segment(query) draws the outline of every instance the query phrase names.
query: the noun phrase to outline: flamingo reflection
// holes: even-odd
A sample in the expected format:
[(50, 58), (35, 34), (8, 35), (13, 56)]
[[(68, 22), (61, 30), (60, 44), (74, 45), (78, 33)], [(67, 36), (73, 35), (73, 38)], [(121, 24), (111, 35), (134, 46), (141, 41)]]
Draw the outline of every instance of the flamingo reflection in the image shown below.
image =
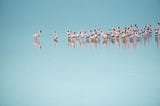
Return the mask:
[(76, 44), (74, 40), (68, 39), (68, 46), (73, 47), (75, 48)]
[(42, 48), (41, 44), (39, 43), (41, 42), (39, 42), (36, 40), (32, 42), (33, 46), (40, 48)]

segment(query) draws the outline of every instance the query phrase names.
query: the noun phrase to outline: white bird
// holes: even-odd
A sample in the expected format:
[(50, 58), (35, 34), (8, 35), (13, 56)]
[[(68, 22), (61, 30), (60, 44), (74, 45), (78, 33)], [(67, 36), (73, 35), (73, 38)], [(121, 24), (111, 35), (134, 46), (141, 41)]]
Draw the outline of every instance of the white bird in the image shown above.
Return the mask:
[(42, 32), (42, 30), (39, 30), (39, 32), (35, 34), (32, 35), (34, 39), (35, 38), (37, 41), (38, 36), (39, 38)]

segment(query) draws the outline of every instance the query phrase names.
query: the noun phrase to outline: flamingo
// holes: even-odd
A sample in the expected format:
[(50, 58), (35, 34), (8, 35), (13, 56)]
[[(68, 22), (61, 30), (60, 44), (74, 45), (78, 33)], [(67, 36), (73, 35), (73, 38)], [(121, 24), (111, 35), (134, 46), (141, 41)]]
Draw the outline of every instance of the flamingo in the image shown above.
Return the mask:
[(85, 33), (85, 38), (88, 39), (90, 38), (90, 32), (89, 31)]
[(68, 39), (73, 38), (71, 39), (77, 38), (77, 36), (75, 32), (74, 33), (73, 35), (72, 33), (66, 37), (68, 37)]
[(95, 34), (90, 37), (91, 39), (92, 40), (97, 38), (97, 34)]
[(119, 38), (119, 31), (115, 31), (115, 37), (118, 38)]
[(140, 38), (141, 37), (139, 33), (138, 35), (138, 32), (135, 32), (135, 37)]
[(111, 37), (115, 37), (115, 28), (112, 28), (112, 30)]
[(33, 39), (34, 37), (36, 41), (38, 37), (39, 38), (42, 32), (42, 30), (39, 30), (39, 32), (35, 34), (32, 35)]
[(96, 29), (95, 29), (92, 36), (89, 38), (92, 40), (96, 39), (98, 37)]
[(54, 33), (54, 41), (57, 41), (58, 37), (57, 33), (55, 31)]
[(84, 38), (85, 37), (83, 32), (81, 30), (80, 34), (80, 38)]
[(160, 35), (160, 27), (158, 30), (158, 35)]
[(123, 31), (122, 33), (122, 38), (125, 38), (126, 36), (126, 35)]

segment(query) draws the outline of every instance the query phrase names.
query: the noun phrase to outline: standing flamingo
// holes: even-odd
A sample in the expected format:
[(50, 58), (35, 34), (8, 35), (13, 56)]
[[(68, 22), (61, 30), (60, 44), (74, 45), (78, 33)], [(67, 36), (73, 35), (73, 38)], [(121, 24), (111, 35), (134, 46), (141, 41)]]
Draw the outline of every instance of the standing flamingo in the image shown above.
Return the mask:
[(54, 32), (54, 41), (57, 41), (58, 40), (58, 36), (56, 32)]
[(125, 32), (122, 32), (122, 38), (126, 38), (126, 36)]
[(73, 35), (72, 33), (66, 37), (69, 39), (71, 38), (72, 39), (77, 38), (76, 32), (75, 31)]
[(158, 34), (160, 37), (160, 27), (158, 30)]
[(42, 30), (39, 30), (39, 32), (35, 34), (32, 35), (33, 39), (34, 37), (36, 41), (37, 40), (38, 36), (39, 38), (42, 32)]

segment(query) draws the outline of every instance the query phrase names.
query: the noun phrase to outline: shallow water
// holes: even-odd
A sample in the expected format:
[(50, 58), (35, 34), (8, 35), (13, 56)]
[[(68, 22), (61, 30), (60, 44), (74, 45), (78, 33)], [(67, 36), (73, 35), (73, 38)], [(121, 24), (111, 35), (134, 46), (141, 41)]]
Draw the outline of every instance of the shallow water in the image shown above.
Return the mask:
[(160, 67), (160, 48), (155, 39), (155, 36), (153, 35), (146, 41), (142, 38), (140, 42), (133, 44), (127, 43), (125, 47), (122, 46), (122, 42), (120, 38), (119, 44), (115, 43), (108, 42), (104, 45), (99, 42), (96, 48), (92, 43), (84, 44), (80, 46), (77, 40), (75, 47), (68, 45), (67, 39), (61, 37), (58, 41), (56, 47), (52, 38), (50, 39), (45, 35), (38, 39), (38, 40), (41, 45), (41, 48), (34, 46), (33, 43), (34, 39), (30, 36), (28, 41), (20, 42), (13, 40), (14, 44), (7, 45), (2, 52), (4, 54), (1, 57), (3, 61), (0, 79), (1, 83), (1, 104), (4, 105), (61, 105), (59, 106), (65, 105), (107, 105), (140, 105), (155, 105), (159, 104), (159, 95)]
[[(76, 12), (71, 9), (66, 8), (64, 1), (64, 10), (58, 7), (62, 1), (60, 2), (56, 1), (57, 5), (52, 7), (53, 2), (49, 1), (43, 2), (34, 0), (32, 1), (16, 1), (11, 3), (7, 1), (1, 1), (1, 9), (0, 11), (2, 15), (0, 29), (1, 27), (0, 36), (0, 105), (3, 106), (51, 106), (93, 106), (106, 105), (117, 106), (121, 105), (126, 106), (130, 105), (147, 106), (160, 106), (160, 91), (159, 93), (160, 86), (160, 61), (160, 38), (156, 38), (154, 34), (150, 37), (140, 39), (133, 42), (127, 41), (126, 43), (122, 43), (122, 39), (116, 40), (110, 40), (108, 39), (106, 43), (101, 41), (87, 43), (86, 41), (80, 42), (75, 40), (75, 47), (73, 42), (68, 42), (65, 35), (67, 28), (77, 31), (83, 29), (93, 29), (95, 25), (100, 26), (104, 29), (108, 30), (109, 28), (118, 24), (122, 27), (136, 22), (141, 26), (149, 23), (154, 25), (158, 19), (157, 11), (151, 12), (149, 15), (145, 13), (146, 9), (152, 9), (150, 11), (157, 10), (159, 1), (153, 0), (155, 2), (147, 1), (150, 2), (142, 7), (144, 14), (137, 16), (139, 20), (130, 17), (137, 14), (136, 12), (131, 13), (127, 12), (131, 20), (123, 19), (125, 16), (121, 17), (117, 20), (116, 15), (112, 14), (109, 16), (103, 13), (98, 13), (99, 10), (105, 10), (105, 8), (93, 9), (99, 14), (90, 21), (90, 17), (82, 18), (79, 14), (74, 15), (76, 19), (70, 17), (71, 14), (66, 14), (66, 11), (70, 10), (72, 12)], [(43, 30), (42, 36), (38, 40), (39, 43), (35, 42), (32, 36), (39, 29)], [(53, 41), (53, 33), (56, 29), (59, 38), (57, 43)], [(91, 12), (91, 17), (94, 16), (90, 9), (83, 14), (89, 16), (87, 12)], [(106, 23), (101, 17), (105, 16), (109, 18)], [(70, 0), (67, 6), (72, 2), (72, 7), (74, 7), (75, 2)], [(108, 1), (112, 6), (109, 7), (111, 10), (113, 5), (116, 7), (112, 1)], [(149, 4), (154, 6), (156, 8), (148, 8)], [(41, 45), (41, 48), (34, 45), (35, 43)], [(80, 8), (76, 8), (77, 11), (80, 12)], [(124, 10), (121, 5), (120, 11)], [(85, 2), (85, 1), (82, 0), (78, 3)], [(104, 1), (100, 4), (104, 6)], [(57, 12), (57, 17), (53, 14)], [(91, 3), (94, 7), (98, 1), (95, 4)], [(86, 4), (83, 9), (87, 8)], [(82, 24), (81, 18), (84, 19)], [(64, 20), (63, 16), (67, 16)], [(33, 10), (34, 4), (36, 6)], [(155, 16), (154, 19), (150, 17)]]

